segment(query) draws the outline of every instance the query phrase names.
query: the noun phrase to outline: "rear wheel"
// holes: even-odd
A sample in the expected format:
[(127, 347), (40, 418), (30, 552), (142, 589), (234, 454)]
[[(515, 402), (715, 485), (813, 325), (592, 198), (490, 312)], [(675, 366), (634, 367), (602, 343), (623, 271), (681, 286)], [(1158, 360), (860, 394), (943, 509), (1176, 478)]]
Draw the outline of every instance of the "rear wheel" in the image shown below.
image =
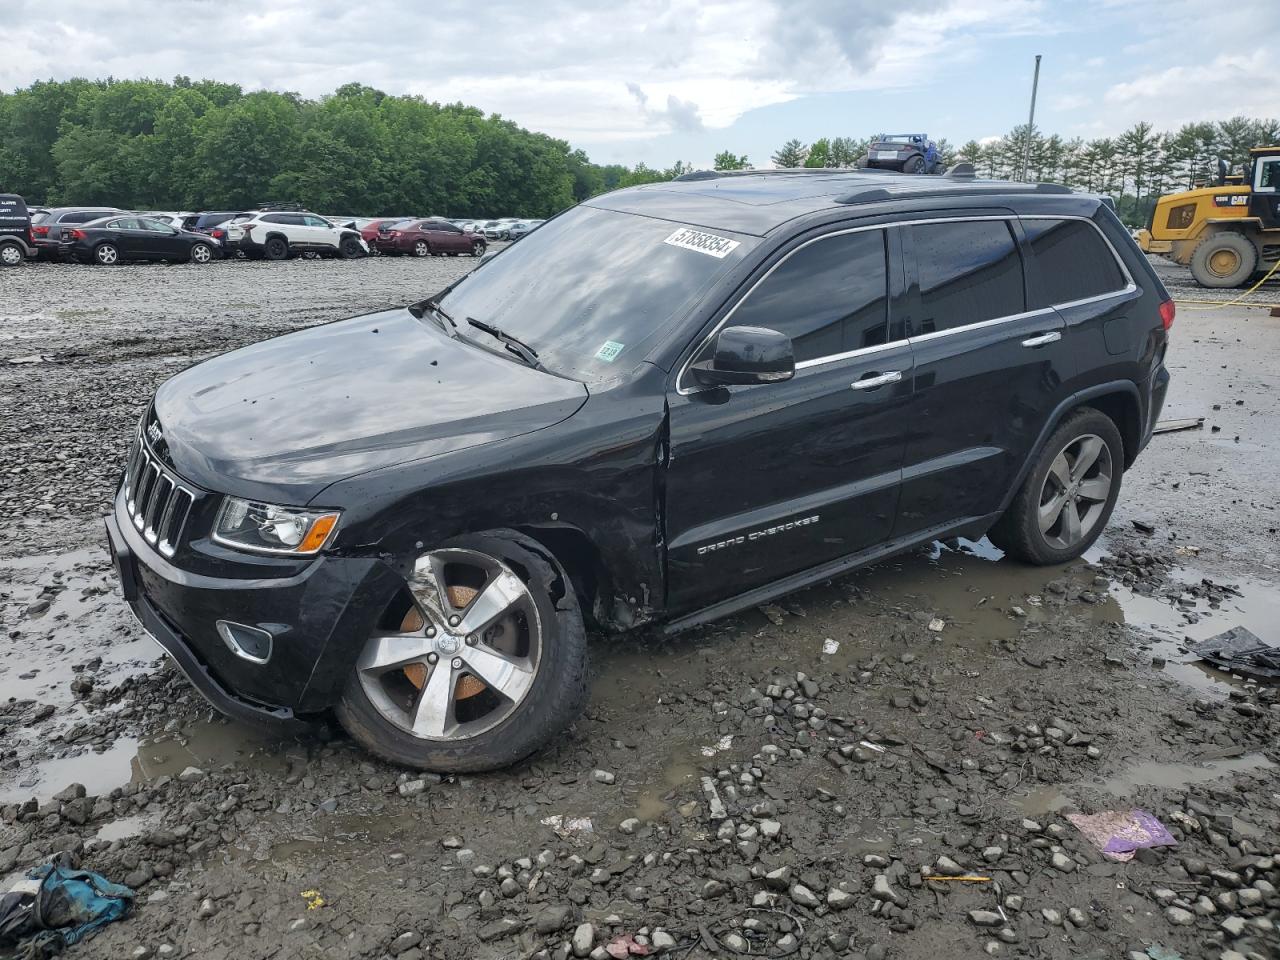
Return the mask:
[(97, 246), (94, 251), (94, 259), (97, 264), (106, 266), (115, 265), (120, 262), (120, 251), (113, 243), (102, 243)]
[(472, 242), (471, 251), (471, 255), (474, 257), (480, 257), (484, 255), (486, 248), (486, 243), (481, 240), (476, 240)]
[(1104, 530), (1119, 494), (1124, 460), (1123, 442), (1113, 420), (1094, 408), (1081, 408), (1069, 416), (1051, 435), (1005, 514), (988, 534), (993, 543), (1013, 557), (1039, 566), (1065, 563), (1082, 555)]
[(287, 259), (289, 252), (289, 246), (286, 240), (281, 237), (272, 237), (267, 239), (263, 249), (265, 259), (273, 261), (277, 261)]
[(25, 257), (24, 251), (15, 244), (10, 243), (8, 244), (0, 245), (0, 266), (16, 266), (22, 263)]
[(926, 169), (926, 163), (923, 157), (919, 155), (915, 155), (904, 164), (904, 172), (915, 174), (923, 174)]
[(513, 764), (546, 744), (576, 718), (586, 698), (586, 643), (582, 615), (568, 577), (540, 546), (509, 530), (460, 537), (420, 556), (405, 594), (392, 603), (362, 650), (337, 707), (338, 717), (351, 736), (372, 752), (392, 762), (436, 772), (482, 771)]
[(1202, 286), (1210, 288), (1226, 288), (1237, 287), (1248, 281), (1255, 271), (1258, 263), (1258, 250), (1247, 237), (1235, 232), (1227, 231), (1214, 234), (1199, 243), (1193, 252), (1190, 263), (1190, 269), (1195, 280)]
[(213, 257), (212, 249), (208, 244), (196, 242), (191, 248), (189, 257), (189, 261), (194, 264), (203, 265), (209, 263)]
[(416, 257), (425, 257), (431, 254), (431, 249), (428, 243), (423, 240), (417, 240), (414, 244), (412, 253)]

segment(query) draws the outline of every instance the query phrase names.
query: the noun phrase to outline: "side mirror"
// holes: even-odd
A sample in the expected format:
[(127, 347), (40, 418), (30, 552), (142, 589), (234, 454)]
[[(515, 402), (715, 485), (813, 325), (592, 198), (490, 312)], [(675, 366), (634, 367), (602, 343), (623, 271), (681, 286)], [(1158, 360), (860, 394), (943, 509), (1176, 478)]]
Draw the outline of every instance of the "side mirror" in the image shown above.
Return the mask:
[(737, 326), (722, 329), (716, 337), (712, 359), (692, 364), (691, 369), (695, 378), (701, 383), (708, 385), (737, 385), (771, 383), (792, 379), (795, 371), (794, 351), (790, 337), (770, 329), (757, 327)]

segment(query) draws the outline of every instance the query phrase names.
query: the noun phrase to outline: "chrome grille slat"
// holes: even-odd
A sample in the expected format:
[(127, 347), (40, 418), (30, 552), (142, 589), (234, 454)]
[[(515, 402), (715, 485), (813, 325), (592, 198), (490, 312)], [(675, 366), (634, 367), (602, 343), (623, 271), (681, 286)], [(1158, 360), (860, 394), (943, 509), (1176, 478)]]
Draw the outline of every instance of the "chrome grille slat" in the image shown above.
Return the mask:
[(131, 520), (147, 541), (155, 546), (165, 557), (172, 557), (175, 553), (195, 500), (195, 492), (181, 484), (180, 480), (151, 453), (140, 434), (135, 442), (127, 463), (124, 481), (125, 505)]

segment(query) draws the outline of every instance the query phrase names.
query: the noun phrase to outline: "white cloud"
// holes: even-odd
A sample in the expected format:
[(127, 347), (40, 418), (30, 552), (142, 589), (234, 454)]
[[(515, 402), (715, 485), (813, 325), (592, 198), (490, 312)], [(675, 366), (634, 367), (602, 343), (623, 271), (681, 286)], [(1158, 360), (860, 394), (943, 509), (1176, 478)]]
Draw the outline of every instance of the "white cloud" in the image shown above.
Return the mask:
[(1109, 87), (1103, 96), (1110, 122), (1125, 125), (1138, 120), (1150, 120), (1159, 129), (1172, 129), (1184, 123), (1242, 115), (1253, 117), (1274, 116), (1277, 112), (1276, 92), (1260, 80), (1274, 67), (1274, 51), (1260, 47), (1248, 52), (1221, 54), (1208, 61), (1174, 66), (1146, 73)]

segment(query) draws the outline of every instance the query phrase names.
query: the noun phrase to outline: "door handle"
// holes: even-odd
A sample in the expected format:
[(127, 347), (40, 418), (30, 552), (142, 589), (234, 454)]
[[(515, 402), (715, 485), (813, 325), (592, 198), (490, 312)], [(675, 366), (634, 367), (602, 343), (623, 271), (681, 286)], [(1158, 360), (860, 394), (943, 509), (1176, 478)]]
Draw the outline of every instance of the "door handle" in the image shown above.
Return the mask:
[(1061, 333), (1057, 331), (1051, 331), (1022, 341), (1022, 346), (1028, 348), (1034, 348), (1060, 341), (1062, 337)]
[(898, 371), (890, 371), (885, 373), (868, 377), (850, 383), (851, 388), (855, 390), (871, 390), (886, 385), (902, 381), (902, 373)]

